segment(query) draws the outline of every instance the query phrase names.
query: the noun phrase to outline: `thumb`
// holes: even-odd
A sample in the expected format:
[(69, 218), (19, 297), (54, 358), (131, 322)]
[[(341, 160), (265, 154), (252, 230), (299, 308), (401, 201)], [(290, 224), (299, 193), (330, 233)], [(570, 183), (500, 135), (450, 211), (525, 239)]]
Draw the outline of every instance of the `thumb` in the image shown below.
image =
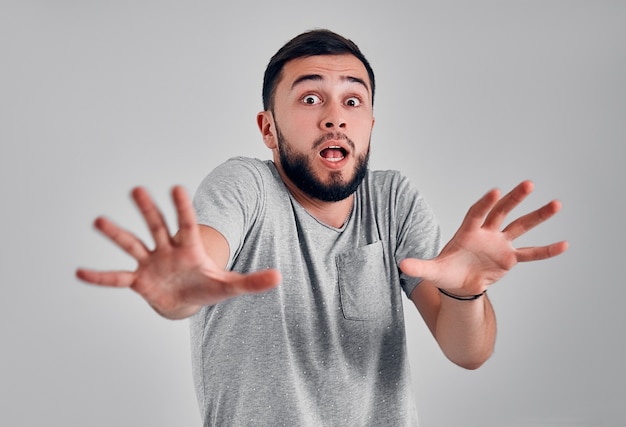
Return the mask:
[(241, 279), (242, 279), (240, 286), (246, 292), (254, 293), (267, 291), (279, 285), (282, 279), (280, 272), (274, 269), (268, 269), (243, 275)]
[(436, 272), (436, 265), (434, 261), (430, 260), (424, 260), (413, 258), (406, 258), (399, 263), (399, 266), (402, 272), (410, 276), (417, 277), (427, 280), (431, 281), (435, 279), (437, 275)]

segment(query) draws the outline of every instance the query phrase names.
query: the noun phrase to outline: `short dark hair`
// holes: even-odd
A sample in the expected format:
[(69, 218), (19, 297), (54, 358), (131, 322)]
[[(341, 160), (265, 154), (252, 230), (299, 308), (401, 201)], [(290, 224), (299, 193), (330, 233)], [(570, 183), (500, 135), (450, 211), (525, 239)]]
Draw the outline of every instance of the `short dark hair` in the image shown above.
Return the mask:
[(297, 58), (320, 55), (328, 55), (351, 54), (361, 61), (365, 67), (369, 76), (372, 95), (372, 104), (373, 104), (375, 85), (374, 73), (368, 61), (355, 43), (348, 39), (327, 29), (317, 29), (305, 32), (295, 37), (285, 44), (271, 59), (267, 66), (264, 76), (262, 93), (263, 107), (266, 111), (273, 108), (274, 96), (276, 87), (280, 79), (282, 71), (286, 63)]

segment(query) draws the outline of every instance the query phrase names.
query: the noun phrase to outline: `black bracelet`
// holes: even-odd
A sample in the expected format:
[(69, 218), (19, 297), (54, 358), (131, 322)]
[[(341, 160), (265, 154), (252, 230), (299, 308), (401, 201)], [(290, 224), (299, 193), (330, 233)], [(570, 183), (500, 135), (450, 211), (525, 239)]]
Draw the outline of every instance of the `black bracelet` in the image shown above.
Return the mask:
[(476, 295), (470, 296), (459, 296), (451, 294), (444, 290), (440, 288), (438, 288), (441, 293), (451, 298), (462, 301), (470, 301), (475, 300), (481, 297), (486, 293), (486, 289), (481, 293)]

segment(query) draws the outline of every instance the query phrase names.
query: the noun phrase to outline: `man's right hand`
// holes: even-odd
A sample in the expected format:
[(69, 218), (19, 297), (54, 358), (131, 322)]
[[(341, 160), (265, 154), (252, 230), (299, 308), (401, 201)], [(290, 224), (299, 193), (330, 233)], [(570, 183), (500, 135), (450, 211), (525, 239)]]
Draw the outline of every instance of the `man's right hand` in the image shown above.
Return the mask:
[(274, 288), (281, 280), (281, 274), (275, 269), (246, 274), (225, 271), (229, 250), (228, 244), (222, 235), (212, 228), (198, 225), (190, 198), (181, 186), (172, 189), (172, 197), (177, 211), (179, 231), (174, 237), (170, 235), (163, 216), (144, 188), (134, 188), (132, 196), (147, 224), (156, 246), (151, 251), (138, 237), (103, 217), (96, 218), (94, 226), (138, 262), (136, 271), (97, 271), (89, 269), (77, 269), (76, 274), (79, 279), (92, 284), (113, 287), (129, 287), (138, 293), (162, 316), (171, 319), (186, 318), (198, 311), (202, 306), (215, 304), (232, 297), (244, 294), (261, 292)]

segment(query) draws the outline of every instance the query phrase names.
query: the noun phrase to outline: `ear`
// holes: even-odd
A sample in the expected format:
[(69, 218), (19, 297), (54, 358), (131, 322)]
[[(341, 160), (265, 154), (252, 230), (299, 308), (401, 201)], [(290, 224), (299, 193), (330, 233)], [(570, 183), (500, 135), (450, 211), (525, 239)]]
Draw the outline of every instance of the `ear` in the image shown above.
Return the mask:
[(257, 114), (257, 123), (265, 144), (269, 149), (273, 149), (277, 148), (277, 142), (274, 129), (275, 129), (273, 117), (272, 113), (269, 111), (262, 111)]

